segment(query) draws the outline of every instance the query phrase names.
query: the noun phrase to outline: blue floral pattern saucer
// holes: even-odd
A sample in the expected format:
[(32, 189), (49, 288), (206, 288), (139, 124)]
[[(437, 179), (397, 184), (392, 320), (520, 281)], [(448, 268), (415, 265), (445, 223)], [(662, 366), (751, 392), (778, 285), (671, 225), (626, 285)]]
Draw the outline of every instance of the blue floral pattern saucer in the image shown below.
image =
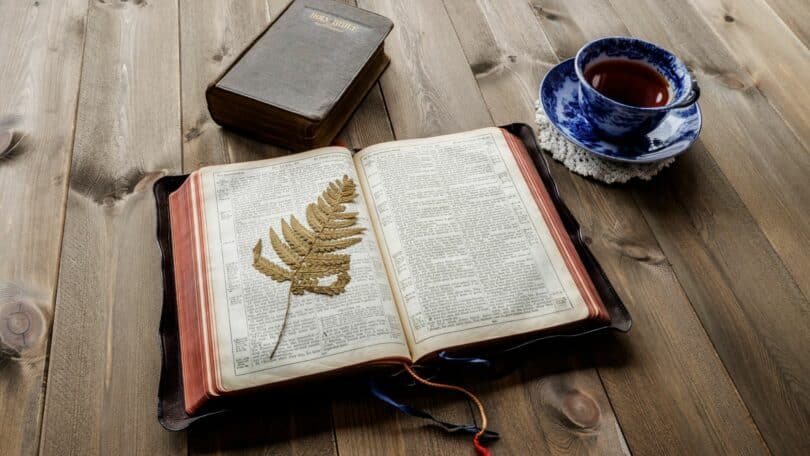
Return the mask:
[(581, 147), (605, 159), (629, 163), (649, 163), (675, 156), (686, 151), (697, 138), (700, 132), (702, 124), (701, 112), (697, 104), (671, 111), (666, 116), (658, 127), (646, 134), (623, 141), (608, 139), (598, 135), (581, 113), (578, 103), (578, 80), (574, 67), (574, 59), (569, 59), (557, 65), (548, 72), (540, 86), (539, 97), (543, 108), (550, 122), (567, 138)]

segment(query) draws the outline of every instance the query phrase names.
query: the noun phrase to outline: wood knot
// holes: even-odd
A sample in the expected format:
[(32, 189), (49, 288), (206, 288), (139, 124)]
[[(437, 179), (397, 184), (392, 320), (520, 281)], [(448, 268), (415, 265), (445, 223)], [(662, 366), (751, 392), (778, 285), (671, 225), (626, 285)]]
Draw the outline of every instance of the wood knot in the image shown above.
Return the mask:
[(733, 90), (746, 90), (746, 84), (736, 76), (732, 74), (722, 74), (718, 77), (718, 81), (723, 85)]
[(121, 205), (130, 194), (148, 189), (151, 182), (160, 177), (165, 171), (159, 171), (147, 172), (138, 167), (132, 168), (126, 171), (118, 169), (116, 174), (100, 167), (95, 167), (93, 162), (88, 162), (87, 165), (74, 170), (71, 177), (70, 184), (71, 189), (89, 198), (97, 204), (105, 208), (113, 208)]
[[(27, 145), (26, 143), (27, 135), (18, 131), (10, 130), (4, 130), (0, 129), (0, 162), (10, 161), (23, 153), (26, 149)], [(2, 123), (2, 119), (0, 119), (0, 126)]]
[(188, 130), (184, 136), (187, 143), (194, 139), (198, 137), (202, 134), (202, 130), (196, 127), (192, 127), (192, 128)]
[(145, 174), (135, 185), (133, 189), (133, 193), (136, 193), (151, 190), (154, 182), (168, 174), (168, 170), (163, 169), (161, 170), (155, 171)]
[(727, 13), (724, 17), (725, 22), (731, 23), (735, 21), (734, 17), (728, 14)]
[(635, 244), (628, 241), (618, 240), (615, 244), (621, 256), (636, 261), (653, 265), (665, 264), (666, 260), (662, 253), (653, 248)]
[(635, 260), (644, 262), (650, 259), (649, 255), (644, 248), (636, 245), (625, 245), (622, 250), (622, 254), (627, 257)]
[(137, 7), (143, 7), (148, 6), (148, 2), (145, 0), (118, 0), (117, 2), (114, 0), (96, 0), (98, 4), (105, 5), (109, 5), (117, 8), (121, 8), (125, 7), (130, 4), (131, 4)]
[(197, 120), (183, 135), (185, 142), (190, 142), (199, 137), (203, 134), (210, 122), (210, 117), (208, 116), (206, 110)]
[(14, 135), (12, 131), (6, 130), (0, 130), (0, 157), (4, 156), (11, 146)]
[(596, 427), (600, 421), (601, 412), (599, 407), (595, 400), (588, 395), (580, 391), (572, 391), (566, 393), (561, 404), (561, 411), (571, 424), (582, 429), (590, 429)]
[(230, 49), (226, 44), (222, 44), (219, 49), (214, 54), (211, 59), (215, 61), (216, 62), (222, 62), (225, 57), (230, 55)]
[(495, 73), (499, 70), (501, 65), (499, 62), (491, 60), (483, 60), (485, 61), (476, 62), (471, 64), (470, 67), (475, 77), (479, 79), (490, 75)]
[(560, 15), (554, 12), (548, 10), (539, 5), (533, 3), (531, 6), (534, 13), (537, 18), (542, 20), (544, 19), (548, 20), (553, 21), (560, 19)]
[(37, 346), (44, 338), (45, 321), (44, 317), (37, 307), (24, 301), (12, 301), (0, 306), (0, 351), (12, 357), (19, 357), (28, 350)]

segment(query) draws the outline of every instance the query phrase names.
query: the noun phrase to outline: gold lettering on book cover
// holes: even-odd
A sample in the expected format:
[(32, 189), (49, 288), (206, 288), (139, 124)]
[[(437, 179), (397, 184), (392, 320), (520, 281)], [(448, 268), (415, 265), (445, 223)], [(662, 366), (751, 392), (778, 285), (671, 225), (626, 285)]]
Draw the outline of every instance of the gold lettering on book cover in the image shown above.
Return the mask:
[[(253, 267), (259, 272), (280, 283), (290, 282), (285, 313), (277, 341), (270, 357), (271, 359), (278, 347), (285, 328), (293, 295), (302, 295), (308, 291), (314, 293), (332, 296), (342, 293), (350, 281), (350, 255), (331, 253), (349, 247), (360, 242), (362, 238), (358, 236), (364, 232), (365, 228), (356, 226), (358, 212), (346, 212), (346, 204), (353, 202), (357, 196), (355, 182), (345, 174), (342, 179), (331, 182), (314, 203), (308, 205), (306, 211), (307, 228), (291, 214), (289, 223), (282, 219), (281, 226), (282, 240), (271, 226), (269, 230), (271, 245), (278, 256), (287, 267), (279, 265), (262, 256), (262, 239), (258, 240), (253, 250)], [(321, 284), (320, 279), (336, 276), (330, 284)]]

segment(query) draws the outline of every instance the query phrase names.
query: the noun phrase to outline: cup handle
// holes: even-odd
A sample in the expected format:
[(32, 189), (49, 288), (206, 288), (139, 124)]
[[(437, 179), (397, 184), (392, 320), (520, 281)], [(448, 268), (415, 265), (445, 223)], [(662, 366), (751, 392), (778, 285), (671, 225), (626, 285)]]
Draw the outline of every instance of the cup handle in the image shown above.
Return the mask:
[(701, 92), (697, 82), (693, 80), (691, 90), (688, 96), (681, 102), (674, 105), (670, 106), (671, 109), (675, 109), (682, 108), (690, 106), (698, 101)]

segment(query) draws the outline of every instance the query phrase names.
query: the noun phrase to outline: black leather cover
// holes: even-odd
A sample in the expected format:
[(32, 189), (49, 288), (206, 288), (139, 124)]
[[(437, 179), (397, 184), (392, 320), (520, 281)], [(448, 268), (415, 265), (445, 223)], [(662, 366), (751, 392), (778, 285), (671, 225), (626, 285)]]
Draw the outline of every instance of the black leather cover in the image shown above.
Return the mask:
[(322, 145), (330, 141), (376, 80), (389, 61), (382, 51), (383, 40), (394, 26), (389, 19), (371, 12), (331, 0), (295, 0), (207, 91), (209, 110), (214, 120), (223, 125), (262, 140), (278, 143), (295, 149)]
[[(163, 177), (156, 182), (154, 187), (157, 209), (157, 236), (162, 255), (162, 267), (164, 286), (163, 306), (159, 330), (162, 350), (162, 362), (158, 398), (158, 420), (167, 430), (183, 430), (196, 421), (212, 415), (223, 413), (253, 404), (250, 398), (242, 398), (227, 404), (227, 408), (220, 404), (209, 404), (198, 414), (189, 416), (184, 409), (176, 308), (168, 196), (182, 184), (188, 175)], [(551, 197), (567, 231), (611, 317), (610, 324), (601, 328), (626, 332), (632, 325), (631, 317), (596, 260), (583, 241), (579, 225), (562, 200), (550, 173), (545, 157), (540, 150), (531, 127), (525, 124), (511, 124), (503, 127), (523, 141)], [(591, 327), (586, 333), (594, 332), (601, 327)], [(260, 396), (272, 393), (268, 391), (256, 393)], [(522, 340), (521, 347), (527, 343)]]

